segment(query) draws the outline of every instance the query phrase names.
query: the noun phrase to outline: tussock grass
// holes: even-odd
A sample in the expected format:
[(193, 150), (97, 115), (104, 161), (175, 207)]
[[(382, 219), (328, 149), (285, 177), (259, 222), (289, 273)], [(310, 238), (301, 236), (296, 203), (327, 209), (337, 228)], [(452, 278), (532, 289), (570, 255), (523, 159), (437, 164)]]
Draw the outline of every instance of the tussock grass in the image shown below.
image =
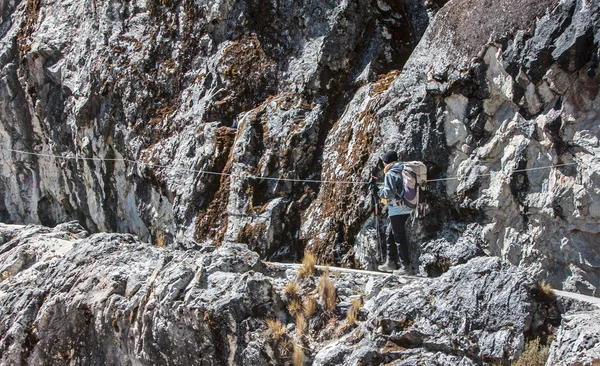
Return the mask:
[(282, 356), (291, 356), (293, 349), (293, 345), (290, 340), (286, 339), (282, 339), (278, 344), (280, 352), (281, 352)]
[(289, 299), (293, 299), (298, 297), (300, 289), (299, 284), (295, 281), (291, 281), (286, 285), (284, 290)]
[(312, 296), (308, 296), (305, 300), (303, 306), (304, 314), (306, 318), (310, 318), (316, 313), (317, 307), (317, 302), (316, 298)]
[(304, 352), (302, 346), (298, 344), (294, 344), (293, 361), (293, 365), (296, 366), (300, 366), (304, 364), (305, 358)]
[(352, 307), (348, 309), (347, 316), (347, 321), (348, 325), (352, 325), (356, 324), (357, 315), (358, 315), (356, 310)]
[(333, 312), (335, 310), (336, 304), (337, 295), (335, 285), (333, 281), (329, 279), (329, 272), (328, 270), (320, 277), (320, 281), (318, 287), (318, 291), (324, 306), (324, 309), (329, 312)]
[(512, 364), (512, 366), (543, 366), (545, 365), (549, 355), (549, 346), (540, 345), (539, 337), (528, 343), (525, 350), (517, 361)]
[(313, 253), (309, 251), (305, 251), (301, 266), (298, 272), (298, 277), (301, 278), (307, 278), (311, 276), (315, 273), (315, 267), (317, 263), (316, 257)]
[(301, 310), (301, 306), (299, 300), (295, 298), (289, 302), (289, 303), (287, 308), (289, 313), (293, 316), (298, 314)]
[(302, 313), (301, 313), (296, 316), (296, 333), (299, 338), (303, 335), (307, 327), (307, 324), (306, 319)]
[(266, 319), (266, 324), (268, 328), (271, 332), (275, 341), (279, 341), (281, 338), (285, 333), (286, 328), (285, 327), (279, 320), (275, 319)]
[(362, 305), (362, 302), (360, 298), (355, 298), (353, 299), (352, 300), (352, 305), (348, 310), (347, 315), (347, 319), (348, 325), (352, 325), (351, 326), (355, 324), (358, 317), (359, 312)]

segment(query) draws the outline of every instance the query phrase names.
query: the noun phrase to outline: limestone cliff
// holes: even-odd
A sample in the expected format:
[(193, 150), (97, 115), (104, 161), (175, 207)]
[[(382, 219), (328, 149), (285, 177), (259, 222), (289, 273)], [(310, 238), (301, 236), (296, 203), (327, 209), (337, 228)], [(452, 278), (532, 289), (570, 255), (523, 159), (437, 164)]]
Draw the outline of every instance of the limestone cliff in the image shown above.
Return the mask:
[[(551, 333), (559, 329), (551, 347), (550, 359), (557, 364), (588, 364), (600, 358), (598, 308), (562, 301), (535, 284), (527, 273), (496, 258), (477, 258), (451, 269), (439, 278), (399, 278), (350, 273), (311, 273), (299, 278), (296, 271), (273, 268), (261, 262), (259, 256), (243, 244), (225, 243), (218, 248), (206, 246), (201, 250), (181, 250), (155, 247), (128, 234), (89, 234), (75, 222), (54, 227), (0, 225), (0, 365), (301, 365), (377, 365), (382, 364), (407, 365), (439, 364), (444, 365), (490, 365), (507, 364), (518, 359), (531, 339), (540, 338), (549, 343)], [(323, 278), (328, 279), (332, 296), (322, 296)], [(311, 298), (314, 304), (311, 312), (306, 305)]]
[[(262, 255), (288, 257), (301, 248), (306, 233), (300, 233), (303, 216), (321, 188), (320, 184), (284, 183), (246, 179), (248, 175), (276, 178), (320, 178), (327, 134), (359, 87), (403, 66), (421, 37), (431, 17), (441, 4), (367, 2), (182, 1), (3, 2), (2, 32), (1, 131), (2, 136), (1, 213), (3, 222), (55, 224), (75, 218), (91, 231), (130, 232), (160, 245), (171, 245), (176, 237), (179, 242), (241, 241), (250, 243)], [(78, 158), (99, 158), (107, 161), (53, 159), (13, 153), (9, 149)], [(163, 165), (160, 169), (113, 158)], [(235, 174), (235, 177), (202, 174), (195, 171)]]
[[(386, 148), (398, 148), (408, 158), (426, 161), (430, 178), (454, 178), (429, 184), (427, 215), (414, 222), (411, 241), (414, 271), (434, 275), (482, 254), (499, 256), (560, 288), (597, 295), (599, 276), (600, 209), (598, 77), (599, 7), (598, 0), (400, 1), (316, 1), (218, 0), (80, 1), (2, 0), (0, 31), (0, 134), (1, 138), (0, 219), (7, 223), (38, 223), (49, 226), (76, 219), (91, 232), (127, 232), (160, 246), (194, 249), (227, 242), (244, 243), (265, 258), (294, 260), (308, 246), (325, 262), (370, 268), (377, 259), (371, 201), (363, 185), (254, 179), (254, 177), (364, 182), (371, 174), (379, 156)], [(554, 165), (558, 168), (522, 171)]]

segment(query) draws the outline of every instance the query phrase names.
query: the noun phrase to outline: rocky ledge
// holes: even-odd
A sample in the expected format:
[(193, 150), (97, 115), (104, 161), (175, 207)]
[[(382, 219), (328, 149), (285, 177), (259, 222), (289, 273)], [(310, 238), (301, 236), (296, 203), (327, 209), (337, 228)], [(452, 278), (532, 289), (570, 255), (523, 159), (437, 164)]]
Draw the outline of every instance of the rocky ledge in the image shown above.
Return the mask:
[(435, 364), (461, 365), (508, 364), (518, 359), (533, 339), (549, 345), (549, 364), (592, 364), (600, 358), (598, 308), (578, 302), (564, 300), (532, 281), (527, 273), (496, 258), (480, 257), (456, 266), (438, 278), (401, 277), (360, 273), (344, 273), (285, 269), (265, 263), (244, 244), (226, 243), (218, 247), (206, 246), (194, 251), (161, 248), (142, 242), (132, 235), (102, 233), (91, 235), (73, 221), (56, 227), (0, 225), (0, 364), (8, 365), (271, 365), (308, 363), (318, 365), (353, 365), (390, 363), (394, 365)]

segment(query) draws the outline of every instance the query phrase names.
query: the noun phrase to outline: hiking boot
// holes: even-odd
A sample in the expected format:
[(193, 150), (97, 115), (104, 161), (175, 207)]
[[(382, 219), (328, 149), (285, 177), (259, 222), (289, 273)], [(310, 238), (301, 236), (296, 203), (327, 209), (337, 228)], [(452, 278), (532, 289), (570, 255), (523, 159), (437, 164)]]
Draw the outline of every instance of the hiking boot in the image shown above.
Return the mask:
[(388, 260), (385, 264), (378, 266), (378, 270), (382, 272), (386, 272), (390, 273), (399, 268), (397, 263)]
[(410, 275), (409, 271), (404, 266), (398, 269), (393, 271), (393, 275), (401, 276), (405, 276)]

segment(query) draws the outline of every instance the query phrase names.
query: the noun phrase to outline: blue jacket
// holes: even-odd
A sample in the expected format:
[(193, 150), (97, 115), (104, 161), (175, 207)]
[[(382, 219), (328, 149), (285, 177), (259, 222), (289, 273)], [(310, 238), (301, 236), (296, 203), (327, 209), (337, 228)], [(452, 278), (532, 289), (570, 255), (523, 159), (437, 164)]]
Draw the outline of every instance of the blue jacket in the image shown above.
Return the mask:
[(400, 162), (396, 162), (387, 168), (384, 181), (384, 187), (378, 191), (379, 197), (387, 200), (388, 212), (388, 216), (406, 215), (412, 213), (413, 209), (405, 206), (402, 202), (401, 198), (403, 195), (403, 190), (402, 171), (404, 163)]

